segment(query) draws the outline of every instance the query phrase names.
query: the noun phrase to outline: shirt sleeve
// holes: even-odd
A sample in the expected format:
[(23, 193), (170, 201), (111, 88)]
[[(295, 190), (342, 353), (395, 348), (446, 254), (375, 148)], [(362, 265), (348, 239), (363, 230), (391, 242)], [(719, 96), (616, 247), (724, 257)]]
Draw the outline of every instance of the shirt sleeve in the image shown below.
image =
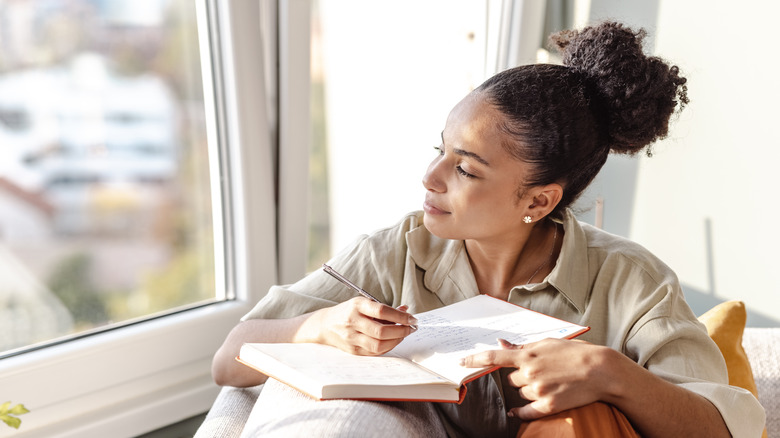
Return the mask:
[[(383, 303), (397, 307), (402, 288), (405, 263), (407, 253), (406, 232), (419, 225), (415, 215), (410, 213), (394, 226), (380, 230), (370, 235), (363, 235), (329, 261), (329, 265)], [(289, 318), (338, 304), (359, 295), (326, 273), (322, 269), (318, 269), (293, 284), (271, 287), (268, 293), (241, 319), (276, 319)]]
[[(334, 306), (358, 295), (319, 268), (293, 284), (272, 286), (267, 293), (242, 319), (277, 319), (290, 318), (324, 308)], [(353, 268), (348, 272), (345, 268), (349, 266), (349, 260), (366, 259), (365, 254), (367, 250), (366, 240), (368, 236), (361, 236), (348, 248), (328, 262), (336, 270), (360, 285), (365, 284), (363, 278), (356, 277)]]
[(671, 291), (651, 312), (643, 317), (627, 344), (627, 350), (634, 359), (654, 374), (664, 379), (699, 395), (710, 401), (719, 411), (733, 437), (761, 437), (765, 421), (765, 411), (750, 391), (737, 387), (728, 385), (728, 376), (725, 361), (716, 345), (707, 334), (706, 329), (692, 314), (688, 306), (682, 300), (682, 295)]

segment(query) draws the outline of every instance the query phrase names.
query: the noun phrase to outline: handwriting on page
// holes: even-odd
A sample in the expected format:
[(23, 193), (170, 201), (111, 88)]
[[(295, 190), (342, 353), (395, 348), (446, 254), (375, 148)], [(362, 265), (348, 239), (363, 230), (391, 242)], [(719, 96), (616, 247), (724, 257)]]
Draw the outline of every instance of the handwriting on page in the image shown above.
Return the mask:
[(458, 358), (481, 351), (497, 348), (497, 339), (502, 338), (516, 344), (524, 344), (545, 338), (564, 329), (567, 323), (549, 318), (536, 318), (534, 312), (526, 311), (520, 313), (489, 315), (465, 319), (452, 319), (439, 315), (429, 315), (425, 313), (418, 315), (419, 325), (418, 331), (409, 336), (395, 349), (394, 353), (410, 358), (418, 363), (433, 355), (454, 356)]

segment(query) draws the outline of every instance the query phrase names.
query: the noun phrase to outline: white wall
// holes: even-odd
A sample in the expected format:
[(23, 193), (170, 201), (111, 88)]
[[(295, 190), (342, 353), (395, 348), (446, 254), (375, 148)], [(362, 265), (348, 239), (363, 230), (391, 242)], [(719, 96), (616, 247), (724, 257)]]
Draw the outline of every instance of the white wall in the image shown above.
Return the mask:
[[(776, 78), (780, 63), (774, 55), (776, 18), (780, 13), (780, 4), (755, 0), (739, 2), (693, 0), (684, 2), (669, 0), (643, 3), (644, 15), (626, 9), (640, 2), (622, 2), (622, 9), (614, 6), (614, 2), (594, 0), (591, 18), (617, 18), (647, 26), (649, 33), (648, 44), (656, 54), (677, 64), (688, 79), (690, 104), (672, 126), (668, 139), (655, 145), (653, 158), (641, 157), (636, 160), (612, 159), (597, 180), (595, 190), (605, 194), (605, 229), (628, 236), (649, 248), (677, 271), (693, 309), (699, 314), (717, 302), (732, 299), (744, 300), (748, 309), (748, 325), (780, 326), (780, 278), (776, 274), (780, 241), (780, 229), (771, 225), (780, 208), (775, 201), (780, 181), (780, 138), (775, 132), (779, 115), (780, 85)], [(657, 2), (657, 10), (646, 7)]]
[(337, 252), (361, 234), (391, 225), (409, 211), (422, 209), (424, 191), (421, 181), (428, 164), (436, 156), (433, 147), (440, 144), (440, 135), (450, 109), (475, 86), (482, 82), (484, 36), (485, 2), (469, 0), (402, 0), (390, 2), (368, 2), (360, 0), (321, 0), (323, 67), (326, 78), (326, 111), (328, 119), (328, 137), (331, 204), (331, 249)]

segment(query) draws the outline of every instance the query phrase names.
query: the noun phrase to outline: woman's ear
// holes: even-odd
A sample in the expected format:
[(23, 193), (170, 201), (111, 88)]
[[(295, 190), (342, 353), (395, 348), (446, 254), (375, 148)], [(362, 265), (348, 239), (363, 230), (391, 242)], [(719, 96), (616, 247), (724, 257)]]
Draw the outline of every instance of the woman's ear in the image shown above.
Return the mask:
[(556, 183), (555, 183), (535, 188), (533, 198), (532, 204), (528, 206), (528, 213), (534, 222), (543, 218), (552, 212), (561, 200), (562, 199), (563, 191), (562, 186)]

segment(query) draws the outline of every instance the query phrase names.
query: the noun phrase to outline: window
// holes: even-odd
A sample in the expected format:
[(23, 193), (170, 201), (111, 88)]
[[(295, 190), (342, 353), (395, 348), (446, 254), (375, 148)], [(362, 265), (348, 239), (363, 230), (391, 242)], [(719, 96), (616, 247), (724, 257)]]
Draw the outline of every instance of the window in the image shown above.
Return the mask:
[[(299, 17), (294, 10), (278, 27), (275, 3), (160, 0), (150, 2), (46, 1), (0, 1), (0, 19), (5, 21), (12, 8), (17, 16), (52, 15), (51, 32), (69, 29), (67, 13), (77, 14), (77, 37), (53, 39), (56, 50), (22, 50), (46, 57), (99, 41), (78, 71), (99, 72), (84, 83), (91, 88), (118, 83), (117, 89), (100, 88), (91, 95), (70, 99), (59, 113), (46, 106), (24, 107), (31, 102), (53, 100), (60, 96), (46, 89), (16, 100), (14, 108), (0, 107), (0, 154), (14, 154), (14, 173), (2, 168), (6, 184), (0, 188), (0, 201), (15, 207), (0, 210), (0, 252), (9, 262), (0, 264), (0, 278), (36, 283), (38, 291), (50, 289), (47, 275), (33, 276), (33, 264), (54, 263), (56, 253), (40, 250), (37, 257), (21, 257), (25, 242), (40, 238), (96, 243), (103, 249), (116, 241), (132, 249), (98, 276), (76, 275), (90, 265), (105, 263), (106, 259), (82, 254), (94, 246), (71, 244), (64, 248), (81, 250), (60, 271), (67, 292), (117, 293), (117, 301), (98, 304), (82, 295), (75, 301), (90, 302), (108, 314), (104, 321), (79, 325), (62, 298), (49, 290), (46, 300), (57, 304), (26, 307), (32, 312), (48, 309), (47, 315), (35, 314), (28, 325), (13, 325), (18, 332), (59, 324), (50, 312), (65, 314), (65, 327), (30, 347), (6, 347), (0, 363), (0, 391), (3, 399), (25, 404), (32, 411), (24, 416), (21, 431), (41, 436), (135, 436), (206, 411), (219, 391), (210, 378), (210, 360), (230, 328), (277, 279), (272, 125), (276, 83), (262, 80), (277, 64), (275, 51), (258, 57), (258, 46), (275, 47), (288, 39)], [(169, 25), (175, 26), (168, 50), (177, 58), (157, 58), (143, 75), (127, 64), (155, 52), (145, 45), (159, 40)], [(0, 23), (0, 44), (5, 44), (12, 29), (37, 44), (48, 34)], [(11, 69), (2, 51), (0, 81), (27, 71), (20, 63)], [(110, 51), (111, 57), (121, 53), (120, 60), (100, 59), (101, 50), (114, 42), (124, 49)], [(19, 146), (32, 128), (39, 138), (57, 138), (41, 147), (31, 140)], [(97, 32), (113, 20), (121, 20), (116, 38)], [(105, 279), (102, 275), (123, 279), (123, 288), (99, 289)], [(133, 295), (154, 282), (161, 295)], [(10, 303), (0, 300), (0, 325), (4, 324)], [(34, 67), (39, 78), (56, 63)], [(0, 341), (6, 342), (9, 327), (4, 325)], [(63, 59), (60, 74), (65, 75), (70, 64)], [(27, 147), (37, 153), (15, 157)], [(176, 269), (187, 275), (162, 275)], [(156, 261), (139, 268), (140, 259)], [(172, 80), (178, 69), (182, 83)], [(59, 80), (56, 75), (47, 79), (49, 85)], [(45, 112), (43, 125), (36, 110)], [(14, 251), (7, 249), (7, 242), (14, 241)], [(49, 193), (61, 195), (54, 203)]]
[(0, 137), (3, 143), (0, 164), (0, 265), (5, 267), (0, 278), (0, 332), (0, 352), (9, 353), (157, 314), (215, 300), (216, 266), (206, 126), (195, 8), (194, 3), (177, 0), (146, 2), (123, 1), (103, 2), (85, 0), (64, 2), (0, 1), (0, 25), (4, 30), (0, 43)]

